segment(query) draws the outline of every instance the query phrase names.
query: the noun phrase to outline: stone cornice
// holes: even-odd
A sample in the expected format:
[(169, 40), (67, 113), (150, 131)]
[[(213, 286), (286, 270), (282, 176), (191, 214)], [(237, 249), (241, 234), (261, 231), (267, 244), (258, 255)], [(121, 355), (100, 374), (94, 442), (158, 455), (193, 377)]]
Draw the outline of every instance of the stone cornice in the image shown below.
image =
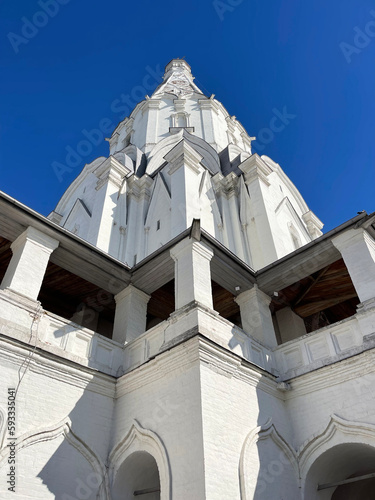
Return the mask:
[(258, 286), (254, 284), (253, 288), (242, 292), (234, 299), (237, 304), (245, 306), (248, 302), (256, 298), (262, 302), (268, 307), (271, 302), (271, 297), (260, 290)]
[(151, 297), (151, 296), (147, 294), (130, 284), (130, 285), (116, 295), (115, 294), (114, 298), (117, 304), (122, 301), (127, 297), (131, 295), (135, 295), (141, 301), (147, 304)]
[(300, 397), (318, 391), (340, 385), (345, 381), (360, 379), (363, 375), (368, 375), (375, 372), (375, 349), (373, 348), (363, 352), (329, 365), (320, 368), (313, 372), (310, 372), (288, 380), (288, 382), (291, 386), (292, 390), (287, 393), (287, 399), (292, 399), (296, 397)]
[(141, 366), (126, 374), (118, 379), (116, 389), (116, 399), (124, 395), (161, 379), (171, 373), (177, 374), (189, 369), (196, 363), (198, 369), (198, 363), (203, 367), (214, 371), (224, 376), (241, 380), (253, 387), (273, 395), (279, 399), (284, 400), (284, 394), (278, 390), (276, 378), (234, 354), (229, 352), (202, 336), (197, 332), (193, 337), (177, 345)]
[(235, 196), (239, 196), (239, 179), (240, 179), (237, 175), (231, 172), (225, 177), (220, 173), (216, 174), (212, 178), (213, 186), (216, 193), (223, 195), (228, 199), (235, 195)]
[(170, 164), (170, 168), (168, 172), (171, 175), (176, 171), (183, 166), (187, 166), (189, 168), (198, 175), (202, 171), (202, 167), (200, 163), (203, 157), (189, 145), (185, 139), (182, 139), (172, 150), (168, 152), (164, 159)]
[(195, 336), (187, 341), (178, 345), (167, 351), (162, 353), (147, 363), (125, 374), (117, 380), (116, 391), (116, 399), (124, 395), (163, 378), (170, 372), (180, 373), (187, 369), (190, 369), (193, 364), (199, 362), (199, 355), (197, 337)]
[(95, 169), (93, 173), (95, 174), (98, 179), (96, 190), (99, 190), (106, 182), (110, 182), (120, 189), (124, 177), (125, 177), (131, 173), (131, 171), (112, 156), (109, 156), (106, 160), (102, 162), (100, 166)]
[[(151, 98), (153, 99), (149, 98), (145, 101), (143, 108), (142, 106), (142, 113), (152, 109), (156, 109), (156, 110), (160, 108), (161, 100), (159, 99)], [(134, 120), (132, 117), (133, 122), (132, 123), (133, 125)]]
[(257, 154), (253, 154), (238, 166), (244, 172), (245, 176), (245, 180), (246, 184), (249, 184), (255, 180), (258, 179), (264, 182), (267, 186), (271, 185), (267, 177), (273, 172), (269, 165), (266, 164)]
[(133, 175), (127, 179), (128, 189), (127, 193), (129, 197), (133, 197), (138, 200), (145, 198), (151, 198), (151, 192), (154, 181), (151, 177), (146, 174), (139, 178), (135, 175)]
[(232, 377), (245, 382), (252, 387), (259, 389), (279, 399), (284, 400), (284, 396), (278, 388), (278, 383), (276, 377), (250, 363), (233, 353), (223, 349), (205, 338), (199, 336), (200, 348), (200, 360), (210, 369), (227, 377)]
[[(33, 346), (27, 345), (13, 338), (4, 337), (0, 334), (0, 361), (10, 363), (20, 367), (28, 358), (28, 370), (35, 373), (42, 375), (49, 379), (51, 378), (68, 384), (106, 396), (113, 399), (115, 392), (115, 378), (96, 371), (87, 367), (80, 366), (75, 366), (75, 363), (45, 351), (37, 347), (36, 350)], [(29, 355), (33, 352), (32, 356)]]
[(322, 233), (321, 229), (322, 229), (324, 224), (320, 221), (316, 215), (310, 210), (309, 211), (305, 213), (302, 215), (302, 219), (305, 223), (309, 233), (311, 237), (316, 238), (314, 237), (319, 237)]
[(225, 196), (229, 199), (233, 196), (238, 196), (239, 192), (239, 178), (234, 172), (230, 172), (229, 174), (221, 179), (221, 182)]
[(211, 248), (210, 248), (201, 242), (195, 241), (190, 238), (186, 238), (180, 242), (170, 250), (170, 255), (176, 262), (179, 258), (180, 254), (188, 252), (196, 253), (208, 260), (211, 260), (214, 254)]
[(49, 255), (51, 253), (59, 246), (59, 242), (56, 240), (39, 231), (31, 226), (30, 226), (11, 244), (11, 248), (14, 253), (20, 246), (21, 246), (28, 242), (32, 243), (41, 249), (41, 250)]
[(112, 136), (109, 138), (104, 139), (109, 143), (111, 150), (117, 143), (119, 138), (119, 134), (118, 132), (114, 132)]
[(179, 112), (183, 112), (185, 109), (186, 99), (174, 99), (173, 102), (175, 109), (177, 113)]

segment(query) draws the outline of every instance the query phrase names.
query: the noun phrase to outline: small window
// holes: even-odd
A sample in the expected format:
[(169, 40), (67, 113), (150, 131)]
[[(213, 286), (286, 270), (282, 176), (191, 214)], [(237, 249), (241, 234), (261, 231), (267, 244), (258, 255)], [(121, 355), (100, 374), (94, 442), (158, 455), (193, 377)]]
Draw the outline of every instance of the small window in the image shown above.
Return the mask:
[(156, 230), (157, 232), (160, 228), (160, 220), (158, 220), (156, 224)]

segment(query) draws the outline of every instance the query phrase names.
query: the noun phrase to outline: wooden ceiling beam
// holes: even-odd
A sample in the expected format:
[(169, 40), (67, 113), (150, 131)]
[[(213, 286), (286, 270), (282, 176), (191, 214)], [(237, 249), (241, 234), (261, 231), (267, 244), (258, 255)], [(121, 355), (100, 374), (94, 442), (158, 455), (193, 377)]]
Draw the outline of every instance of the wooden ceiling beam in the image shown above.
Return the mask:
[(357, 297), (355, 290), (352, 292), (344, 295), (340, 295), (332, 298), (319, 300), (317, 301), (307, 303), (294, 308), (293, 309), (295, 313), (304, 318), (328, 308), (346, 301), (347, 300)]
[(324, 275), (329, 269), (332, 265), (330, 264), (320, 271), (318, 275), (313, 281), (305, 290), (294, 302), (292, 305), (292, 308), (295, 308), (309, 292), (318, 282)]

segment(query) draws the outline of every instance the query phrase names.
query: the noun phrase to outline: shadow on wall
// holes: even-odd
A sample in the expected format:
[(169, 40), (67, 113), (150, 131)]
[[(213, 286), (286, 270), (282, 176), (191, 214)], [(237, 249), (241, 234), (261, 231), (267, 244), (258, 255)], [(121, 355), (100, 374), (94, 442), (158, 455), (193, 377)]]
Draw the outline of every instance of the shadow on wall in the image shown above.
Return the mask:
[[(27, 410), (28, 404), (34, 404), (39, 400), (38, 409), (44, 408), (45, 413), (39, 417), (35, 415), (32, 430), (22, 434), (22, 422), (19, 418), (16, 452), (16, 491), (10, 496), (14, 499), (42, 499), (54, 498), (62, 500), (95, 500), (108, 498), (108, 483), (105, 464), (107, 458), (113, 408), (113, 398), (104, 393), (111, 392), (110, 385), (111, 381), (109, 377), (107, 383), (96, 380), (85, 382), (82, 377), (76, 378), (77, 373), (66, 371), (63, 383), (60, 377), (55, 377), (46, 366), (42, 376), (30, 367), (19, 387), (17, 395), (18, 407)], [(0, 455), (0, 467), (4, 468), (7, 461), (6, 449)], [(57, 422), (54, 424), (37, 426), (41, 422)]]
[[(144, 429), (136, 422), (121, 443), (116, 443), (115, 449), (110, 453), (115, 391), (115, 379), (102, 374), (93, 374), (60, 365), (58, 369), (45, 364), (40, 374), (38, 360), (31, 358), (28, 369), (19, 386), (16, 398), (20, 409), (35, 405), (39, 412), (44, 409), (44, 414), (36, 415), (24, 423), (23, 416), (19, 418), (16, 451), (17, 478), (15, 492), (10, 494), (12, 499), (23, 499), (96, 500), (122, 500), (137, 497), (147, 500), (160, 500), (161, 483), (165, 491), (164, 498), (168, 498), (169, 484), (159, 478), (160, 457), (163, 453), (162, 446), (151, 432)], [(8, 450), (5, 445), (0, 452), (0, 472), (7, 470)], [(150, 441), (160, 453), (155, 458), (149, 453), (140, 449)], [(2, 484), (0, 498), (8, 498), (7, 486)], [(0, 438), (4, 427), (4, 419), (0, 419)], [(32, 428), (28, 433), (22, 433), (22, 426)]]
[(272, 412), (272, 404), (275, 415), (282, 419), (283, 408), (277, 408), (278, 402), (271, 402), (271, 397), (262, 390), (257, 389), (259, 412), (259, 422), (263, 419), (264, 423), (255, 429), (248, 435), (242, 448), (239, 473), (240, 477), (241, 500), (267, 500), (271, 499), (290, 500), (298, 500), (302, 498), (299, 486), (298, 466), (295, 452), (279, 433), (271, 417), (264, 421), (265, 415)]

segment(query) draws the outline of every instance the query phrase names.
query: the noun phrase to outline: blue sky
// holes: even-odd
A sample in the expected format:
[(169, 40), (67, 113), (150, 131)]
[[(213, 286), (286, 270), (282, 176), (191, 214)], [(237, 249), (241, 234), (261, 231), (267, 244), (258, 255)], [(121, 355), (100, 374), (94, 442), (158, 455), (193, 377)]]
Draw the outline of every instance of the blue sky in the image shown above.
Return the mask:
[[(375, 106), (375, 3), (371, 0), (354, 1), (255, 0), (128, 2), (117, 0), (98, 2), (86, 0), (38, 0), (1, 0), (0, 5), (0, 61), (2, 77), (0, 81), (0, 189), (46, 216), (56, 206), (57, 201), (85, 164), (99, 156), (108, 154), (108, 143), (99, 139), (70, 172), (65, 172), (59, 181), (52, 167), (53, 162), (65, 163), (68, 148), (75, 150), (85, 133), (103, 124), (112, 129), (125, 115), (113, 103), (123, 94), (136, 95), (149, 71), (159, 73), (172, 58), (186, 56), (198, 84), (209, 96), (212, 92), (244, 126), (250, 135), (260, 137), (253, 147), (260, 154), (266, 154), (279, 163), (328, 230), (353, 217), (361, 210), (374, 211), (375, 151), (374, 128)], [(268, 130), (277, 111), (288, 115), (284, 129), (273, 133)], [(50, 14), (41, 14), (43, 4)]]

